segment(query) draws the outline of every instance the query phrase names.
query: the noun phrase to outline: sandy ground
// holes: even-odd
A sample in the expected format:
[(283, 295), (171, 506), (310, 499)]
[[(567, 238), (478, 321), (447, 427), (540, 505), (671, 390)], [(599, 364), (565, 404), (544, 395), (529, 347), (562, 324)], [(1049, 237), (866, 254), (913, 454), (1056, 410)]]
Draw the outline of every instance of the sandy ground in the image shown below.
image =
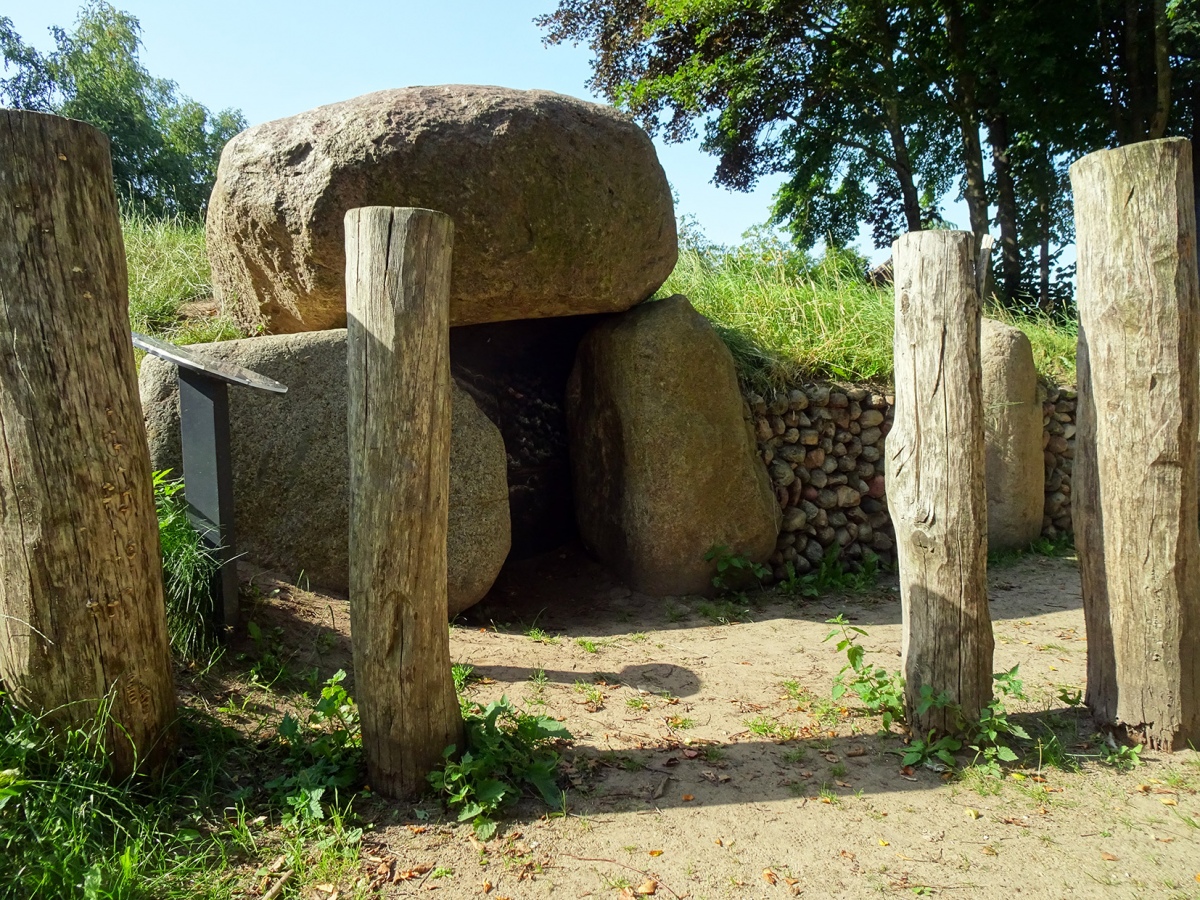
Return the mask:
[[(824, 639), (839, 612), (864, 629), (869, 662), (899, 668), (900, 605), (888, 584), (868, 594), (797, 601), (767, 592), (734, 609), (693, 598), (651, 599), (629, 591), (573, 550), (510, 566), (489, 598), (453, 624), (451, 658), (475, 668), (469, 696), (482, 702), (504, 694), (522, 706), (561, 717), (576, 739), (563, 755), (570, 783), (565, 814), (526, 800), (506, 818), (496, 840), (481, 845), (467, 826), (456, 826), (432, 800), (404, 807), (364, 802), (355, 807), (376, 824), (364, 842), (364, 877), (430, 866), (427, 875), (380, 887), (378, 896), (617, 898), (653, 888), (655, 898), (753, 898), (894, 895), (1200, 898), (1200, 756), (1142, 753), (1142, 764), (1127, 774), (1098, 763), (1087, 713), (1063, 704), (1059, 691), (1083, 689), (1086, 646), (1075, 560), (1029, 557), (994, 567), (989, 580), (998, 672), (1019, 664), (1029, 702), (1018, 705), (1016, 717), (1034, 737), (1056, 733), (1071, 752), (1093, 755), (1077, 773), (1037, 765), (1036, 753), (1005, 779), (901, 771), (901, 735), (879, 735), (879, 721), (829, 703), (831, 682), (844, 661)], [(247, 613), (265, 627), (283, 628), (283, 643), (297, 649), (296, 666), (350, 667), (346, 601), (258, 577), (262, 597)]]

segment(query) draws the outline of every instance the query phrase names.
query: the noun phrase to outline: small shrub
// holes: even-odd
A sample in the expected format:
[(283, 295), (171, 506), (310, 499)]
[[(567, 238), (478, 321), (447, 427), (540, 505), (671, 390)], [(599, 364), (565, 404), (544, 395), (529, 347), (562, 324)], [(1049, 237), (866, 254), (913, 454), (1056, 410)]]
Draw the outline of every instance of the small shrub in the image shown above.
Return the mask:
[(730, 594), (744, 601), (744, 590), (747, 585), (753, 583), (761, 583), (763, 579), (770, 575), (770, 570), (761, 564), (755, 563), (742, 554), (735, 553), (726, 545), (714, 545), (704, 555), (704, 561), (715, 562), (716, 572), (712, 579), (712, 584), (724, 594)]
[(347, 674), (341, 669), (325, 682), (311, 712), (303, 722), (290, 714), (286, 714), (277, 731), (287, 749), (283, 773), (265, 784), (276, 805), (284, 809), (284, 825), (299, 825), (324, 818), (328, 792), (336, 794), (361, 781), (363, 764), (361, 736), (357, 706), (342, 685)]
[(503, 808), (515, 802), (526, 788), (532, 788), (550, 807), (559, 806), (563, 797), (557, 783), (558, 754), (551, 747), (556, 741), (571, 740), (571, 735), (561, 723), (545, 715), (533, 715), (519, 711), (505, 696), (483, 708), (477, 704), (464, 716), (466, 750), (459, 756), (455, 744), (445, 748), (443, 767), (429, 774), (430, 783), (452, 811), (456, 811), (460, 822), (471, 821), (479, 839), (488, 840), (496, 833), (496, 817)]
[(842, 614), (826, 621), (835, 626), (823, 640), (839, 639), (835, 649), (846, 654), (847, 662), (835, 678), (832, 693), (833, 700), (838, 701), (848, 690), (856, 694), (871, 713), (882, 717), (884, 730), (894, 723), (905, 723), (906, 714), (903, 676), (898, 672), (888, 672), (885, 668), (867, 665), (866, 650), (856, 639), (867, 634), (866, 630), (850, 624)]

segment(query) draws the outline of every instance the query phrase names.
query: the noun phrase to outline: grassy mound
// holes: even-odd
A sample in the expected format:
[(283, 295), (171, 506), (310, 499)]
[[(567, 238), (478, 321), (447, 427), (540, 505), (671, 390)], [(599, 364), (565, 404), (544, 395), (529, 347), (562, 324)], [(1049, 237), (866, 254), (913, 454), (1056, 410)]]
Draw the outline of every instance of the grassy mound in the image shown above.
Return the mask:
[[(732, 351), (743, 379), (760, 390), (808, 378), (826, 378), (851, 382), (886, 383), (892, 382), (893, 294), (891, 287), (877, 288), (864, 281), (857, 258), (833, 255), (813, 265), (799, 255), (774, 248), (756, 249), (742, 247), (728, 253), (682, 248), (678, 266), (658, 294), (683, 293), (713, 322)], [(1030, 337), (1039, 374), (1057, 383), (1074, 383), (1076, 328), (991, 308), (985, 314), (1021, 328)]]
[[(682, 248), (678, 265), (658, 295), (682, 293), (713, 322), (732, 351), (744, 380), (761, 389), (808, 378), (886, 384), (892, 380), (893, 289), (877, 288), (863, 281), (861, 260), (851, 254), (829, 256), (814, 265), (805, 256), (775, 243), (743, 246), (730, 251)], [(243, 337), (231, 319), (220, 314), (212, 304), (211, 277), (205, 250), (204, 225), (184, 220), (158, 220), (127, 213), (122, 222), (129, 268), (131, 326), (181, 344)], [(1021, 328), (1031, 339), (1038, 371), (1046, 378), (1057, 383), (1075, 383), (1075, 327), (997, 310), (986, 313)]]

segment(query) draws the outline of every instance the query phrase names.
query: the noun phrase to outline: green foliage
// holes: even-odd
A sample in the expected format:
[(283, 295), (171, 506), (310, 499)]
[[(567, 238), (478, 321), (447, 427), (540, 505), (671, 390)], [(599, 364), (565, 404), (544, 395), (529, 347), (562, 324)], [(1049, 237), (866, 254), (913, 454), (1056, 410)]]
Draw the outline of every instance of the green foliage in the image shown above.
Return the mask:
[(185, 316), (185, 304), (209, 302), (212, 294), (211, 275), (206, 249), (203, 223), (179, 217), (157, 218), (129, 208), (122, 210), (121, 222), (129, 276), (129, 315), (131, 328), (136, 331), (161, 337), (178, 344), (226, 340), (244, 336), (229, 318), (221, 314)]
[(865, 648), (858, 642), (858, 638), (867, 635), (866, 630), (851, 624), (840, 614), (826, 622), (835, 626), (823, 641), (839, 638), (835, 650), (846, 654), (847, 662), (835, 678), (831, 696), (836, 703), (848, 691), (855, 693), (872, 714), (882, 716), (883, 729), (889, 729), (893, 723), (904, 724), (906, 717), (903, 676), (898, 672), (888, 672), (885, 668), (867, 665)]
[(993, 701), (981, 711), (979, 721), (967, 725), (969, 747), (976, 752), (975, 763), (987, 774), (1000, 777), (1002, 764), (1018, 762), (1018, 756), (1010, 745), (1012, 737), (1029, 741), (1029, 735), (1023, 727), (1009, 720), (1004, 703), (1005, 698), (1020, 700), (1027, 699), (1023, 691), (1023, 684), (1018, 677), (1018, 665), (1009, 670), (993, 675), (995, 694)]
[(788, 576), (780, 585), (780, 589), (790, 595), (813, 598), (835, 591), (842, 592), (860, 593), (874, 588), (879, 579), (879, 557), (869, 550), (865, 550), (858, 569), (849, 572), (845, 569), (840, 557), (840, 547), (835, 544), (828, 548), (816, 570), (802, 575), (797, 575), (790, 563), (786, 566)]
[(210, 581), (219, 566), (187, 518), (187, 505), (182, 495), (183, 481), (169, 479), (169, 470), (153, 473), (153, 485), (159, 529), (168, 630), (172, 649), (185, 660), (196, 661), (216, 648), (216, 637), (211, 626), (211, 604)]
[(155, 216), (177, 214), (197, 218), (203, 215), (214, 180), (220, 152), (227, 140), (247, 126), (241, 112), (227, 109), (213, 115), (202, 105), (180, 94), (174, 82), (152, 76), (139, 61), (140, 29), (138, 19), (101, 0), (92, 0), (81, 7), (74, 29), (51, 28), (56, 48), (44, 56), (23, 42), (7, 18), (0, 17), (0, 48), (9, 77), (0, 80), (0, 101), (6, 105), (49, 112), (89, 122), (110, 136), (115, 185), (119, 196)]
[(1129, 771), (1141, 764), (1140, 756), (1144, 746), (1140, 743), (1135, 745), (1119, 744), (1111, 734), (1101, 733), (1094, 736), (1094, 743), (1098, 751), (1100, 761), (1123, 772)]
[(571, 735), (561, 723), (547, 716), (524, 713), (504, 697), (483, 707), (476, 703), (464, 716), (466, 750), (459, 756), (454, 745), (445, 748), (443, 767), (429, 774), (429, 782), (451, 810), (456, 811), (460, 822), (471, 821), (479, 838), (486, 841), (496, 833), (498, 813), (518, 799), (526, 788), (532, 788), (551, 808), (561, 805), (563, 795), (556, 782), (559, 757), (552, 747), (557, 741), (571, 740)]
[(306, 719), (302, 721), (287, 713), (277, 731), (286, 748), (283, 773), (264, 784), (274, 803), (284, 811), (284, 824), (295, 827), (324, 818), (326, 805), (337, 800), (339, 793), (362, 781), (363, 765), (361, 736), (357, 706), (341, 684), (346, 678), (345, 671), (339, 670), (325, 682)]
[[(810, 378), (828, 378), (855, 382), (886, 383), (893, 378), (894, 290), (868, 284), (857, 261), (832, 252), (816, 263), (791, 248), (758, 242), (731, 249), (682, 247), (675, 269), (658, 296), (682, 293), (712, 322), (733, 354), (742, 380), (758, 391), (785, 386)], [(1074, 384), (1076, 326), (1060, 324), (1044, 316), (989, 310), (989, 314), (1021, 329), (1030, 338), (1039, 374), (1055, 383)]]
[(744, 555), (735, 553), (726, 545), (714, 545), (703, 555), (706, 562), (715, 562), (716, 573), (712, 579), (712, 583), (721, 593), (740, 595), (743, 588), (752, 581), (760, 582), (770, 574), (770, 570), (761, 564), (755, 563)]

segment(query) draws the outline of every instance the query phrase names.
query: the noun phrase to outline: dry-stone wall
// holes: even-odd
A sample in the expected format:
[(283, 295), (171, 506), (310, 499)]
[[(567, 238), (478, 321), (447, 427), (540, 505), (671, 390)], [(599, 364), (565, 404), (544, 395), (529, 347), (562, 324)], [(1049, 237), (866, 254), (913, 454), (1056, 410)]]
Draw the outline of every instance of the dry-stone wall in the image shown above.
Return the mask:
[(839, 546), (842, 563), (852, 569), (868, 550), (888, 562), (894, 557), (894, 536), (886, 505), (883, 445), (892, 424), (893, 397), (868, 388), (812, 384), (774, 391), (766, 396), (751, 392), (745, 395), (753, 417), (759, 454), (769, 473), (777, 501), (783, 512), (783, 526), (770, 562), (775, 578), (786, 578), (789, 566), (798, 575), (817, 568), (832, 546)]
[[(867, 549), (888, 564), (894, 561), (894, 535), (887, 506), (884, 470), (884, 443), (892, 423), (894, 397), (871, 387), (807, 384), (762, 395), (749, 390), (744, 394), (755, 424), (758, 453), (768, 471), (777, 501), (783, 513), (783, 526), (769, 563), (776, 579), (787, 578), (789, 563), (796, 575), (815, 570), (832, 545), (840, 545), (842, 565), (854, 569)], [(1076, 391), (1047, 385), (1044, 389), (1042, 444), (1045, 468), (1045, 504), (1041, 535), (1053, 539), (1072, 532), (1070, 491), (1075, 442)]]
[(1044, 537), (1055, 539), (1064, 534), (1073, 533), (1071, 504), (1071, 487), (1075, 442), (1076, 391), (1072, 389), (1048, 386), (1043, 404), (1043, 459), (1045, 467), (1045, 501), (1042, 532)]

